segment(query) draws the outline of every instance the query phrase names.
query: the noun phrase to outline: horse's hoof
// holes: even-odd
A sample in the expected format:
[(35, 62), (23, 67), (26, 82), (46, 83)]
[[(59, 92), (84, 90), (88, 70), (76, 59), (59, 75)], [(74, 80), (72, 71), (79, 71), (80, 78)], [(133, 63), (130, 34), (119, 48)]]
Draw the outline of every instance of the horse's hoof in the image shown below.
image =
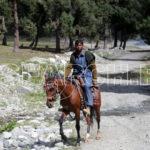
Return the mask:
[(102, 138), (98, 136), (97, 135), (96, 140), (100, 140)]
[(67, 138), (64, 134), (62, 137), (62, 140), (65, 142), (67, 142)]

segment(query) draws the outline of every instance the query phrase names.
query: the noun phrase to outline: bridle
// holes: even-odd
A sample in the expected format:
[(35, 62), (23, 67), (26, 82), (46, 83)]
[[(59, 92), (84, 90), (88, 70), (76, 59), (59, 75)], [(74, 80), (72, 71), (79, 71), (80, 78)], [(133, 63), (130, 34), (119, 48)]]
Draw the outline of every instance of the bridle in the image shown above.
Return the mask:
[[(55, 90), (55, 94), (52, 96), (47, 96), (47, 101), (53, 102), (56, 101), (56, 97), (58, 97), (55, 95), (59, 94), (60, 96), (62, 92), (63, 93), (64, 90), (63, 90), (60, 92), (58, 89), (58, 84), (57, 84), (53, 81), (49, 81), (51, 80), (47, 81), (46, 81), (44, 85), (44, 89), (46, 93), (50, 92), (50, 90)], [(62, 98), (61, 97), (61, 101), (66, 100), (70, 95), (68, 97)]]
[(47, 96), (47, 100), (52, 102), (55, 101), (56, 101), (56, 96), (58, 92), (58, 89), (56, 84), (55, 83), (55, 82), (46, 81), (44, 85), (44, 89), (47, 94), (50, 90), (54, 90), (54, 95), (52, 96)]

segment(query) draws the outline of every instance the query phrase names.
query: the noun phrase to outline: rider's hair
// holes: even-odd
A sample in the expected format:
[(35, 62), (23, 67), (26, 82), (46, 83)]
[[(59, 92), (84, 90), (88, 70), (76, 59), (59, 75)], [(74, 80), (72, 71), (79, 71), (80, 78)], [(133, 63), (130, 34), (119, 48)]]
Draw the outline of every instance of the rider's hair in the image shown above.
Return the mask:
[(75, 43), (75, 45), (78, 45), (79, 43), (83, 45), (83, 40), (76, 40)]

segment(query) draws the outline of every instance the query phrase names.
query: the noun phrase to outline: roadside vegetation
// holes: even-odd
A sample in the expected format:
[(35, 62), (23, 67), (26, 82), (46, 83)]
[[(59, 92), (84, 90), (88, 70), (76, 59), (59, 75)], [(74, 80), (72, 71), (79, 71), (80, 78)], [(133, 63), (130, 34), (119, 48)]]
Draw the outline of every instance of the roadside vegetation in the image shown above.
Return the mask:
[(5, 131), (9, 132), (15, 128), (17, 123), (16, 121), (11, 121), (7, 123), (5, 123), (1, 122), (0, 125), (0, 133), (4, 132)]
[(148, 84), (149, 82), (150, 84), (150, 65), (148, 65), (144, 68), (142, 68), (140, 74), (141, 72), (141, 80)]

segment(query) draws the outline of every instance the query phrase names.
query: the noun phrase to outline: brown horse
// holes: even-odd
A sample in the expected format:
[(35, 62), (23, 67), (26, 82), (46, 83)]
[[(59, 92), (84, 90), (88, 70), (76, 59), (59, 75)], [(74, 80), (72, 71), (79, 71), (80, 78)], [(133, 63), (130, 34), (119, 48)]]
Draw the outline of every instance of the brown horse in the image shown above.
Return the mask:
[[(62, 114), (59, 120), (60, 129), (60, 133), (62, 140), (66, 141), (67, 139), (63, 131), (63, 126), (62, 126), (64, 118), (71, 112), (74, 112), (75, 114), (76, 123), (77, 137), (77, 145), (80, 145), (80, 116), (81, 104), (80, 95), (78, 90), (76, 86), (71, 81), (62, 79), (63, 78), (58, 78), (56, 74), (55, 76), (54, 74), (50, 76), (45, 78), (46, 79), (45, 86), (45, 90), (47, 97), (47, 105), (49, 108), (53, 107), (56, 97), (56, 93), (59, 93), (61, 98), (60, 101), (61, 106), (62, 104)], [(98, 105), (94, 105), (92, 109), (91, 110), (95, 110), (96, 114), (97, 125), (98, 125), (96, 140), (100, 139), (100, 113), (101, 99), (99, 99), (99, 103)], [(86, 138), (85, 137), (85, 142), (88, 142), (88, 139), (90, 135), (90, 126), (93, 115), (92, 111), (91, 112), (91, 116), (89, 116), (85, 114), (83, 115), (86, 117), (87, 125), (88, 123)], [(83, 90), (81, 87), (81, 93), (83, 96)], [(99, 90), (99, 95), (100, 93), (100, 88)], [(100, 95), (99, 96), (100, 98)]]

